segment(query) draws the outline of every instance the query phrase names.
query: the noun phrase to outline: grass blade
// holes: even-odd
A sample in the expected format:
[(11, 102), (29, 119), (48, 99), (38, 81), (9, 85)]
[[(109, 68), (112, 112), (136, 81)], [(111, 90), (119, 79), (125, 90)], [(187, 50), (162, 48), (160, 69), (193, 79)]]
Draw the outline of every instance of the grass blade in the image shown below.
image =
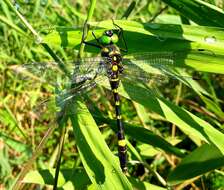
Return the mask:
[[(118, 159), (116, 159), (109, 149), (105, 143), (99, 130), (92, 117), (89, 113), (85, 105), (79, 101), (70, 107), (71, 110), (82, 110), (81, 112), (77, 112), (77, 115), (71, 116), (70, 118), (72, 122), (74, 133), (76, 140), (80, 156), (85, 169), (92, 183), (95, 184), (96, 188), (99, 189), (105, 188), (106, 189), (110, 188), (114, 186), (118, 189), (132, 189), (130, 184), (127, 179), (122, 172), (119, 166)], [(82, 111), (85, 110), (85, 112)]]
[(183, 159), (179, 165), (172, 171), (168, 177), (168, 181), (171, 185), (175, 185), (182, 182), (186, 180), (203, 174), (211, 170), (213, 170), (222, 167), (224, 164), (223, 154), (213, 145), (205, 144), (195, 150)]
[(162, 0), (166, 3), (177, 10), (183, 15), (196, 23), (200, 25), (211, 26), (224, 27), (224, 11), (219, 8), (213, 5), (201, 0)]

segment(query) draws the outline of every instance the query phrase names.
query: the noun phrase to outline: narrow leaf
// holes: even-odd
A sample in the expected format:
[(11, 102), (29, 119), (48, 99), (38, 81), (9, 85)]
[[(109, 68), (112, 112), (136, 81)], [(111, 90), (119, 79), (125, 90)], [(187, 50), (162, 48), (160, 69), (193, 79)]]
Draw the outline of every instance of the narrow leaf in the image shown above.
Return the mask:
[(215, 146), (207, 144), (205, 144), (195, 150), (183, 159), (179, 165), (171, 172), (168, 178), (168, 182), (172, 185), (174, 185), (180, 183), (185, 180), (196, 177), (196, 176), (204, 174), (207, 172), (221, 167), (224, 166), (224, 157), (220, 150), (215, 147)]

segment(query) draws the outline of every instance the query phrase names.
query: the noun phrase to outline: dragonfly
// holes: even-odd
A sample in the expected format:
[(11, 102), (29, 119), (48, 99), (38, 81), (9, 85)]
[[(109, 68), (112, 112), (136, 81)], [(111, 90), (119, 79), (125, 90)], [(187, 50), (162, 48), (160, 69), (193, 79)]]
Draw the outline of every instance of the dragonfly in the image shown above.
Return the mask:
[[(116, 117), (118, 146), (118, 156), (121, 170), (125, 173), (129, 171), (127, 165), (128, 161), (127, 154), (127, 148), (121, 110), (121, 104), (119, 92), (119, 88), (121, 80), (131, 80), (133, 81), (147, 83), (154, 80), (158, 83), (171, 79), (180, 80), (185, 83), (193, 77), (179, 74), (175, 69), (174, 64), (174, 60), (179, 57), (183, 56), (182, 52), (146, 52), (129, 54), (128, 58), (125, 58), (124, 54), (128, 52), (127, 45), (123, 35), (124, 31), (120, 26), (114, 24), (116, 29), (105, 30), (103, 34), (99, 37), (95, 36), (94, 32), (91, 34), (94, 36), (96, 43), (84, 42), (87, 45), (100, 49), (100, 56), (82, 58), (66, 62), (66, 69), (68, 72), (61, 71), (56, 62), (40, 63), (36, 62), (29, 64), (25, 64), (20, 67), (15, 68), (16, 71), (20, 73), (25, 73), (24, 80), (32, 78), (41, 82), (48, 83), (58, 88), (58, 86), (63, 85), (66, 90), (61, 90), (56, 101), (56, 103), (60, 109), (57, 114), (59, 118), (66, 115), (64, 107), (65, 108), (69, 101), (78, 96), (91, 90), (109, 78), (109, 84), (113, 95), (114, 103), (114, 108)], [(117, 44), (121, 39), (124, 44), (124, 48), (120, 48)], [(59, 82), (54, 80), (59, 77)], [(36, 79), (35, 76), (39, 76)]]

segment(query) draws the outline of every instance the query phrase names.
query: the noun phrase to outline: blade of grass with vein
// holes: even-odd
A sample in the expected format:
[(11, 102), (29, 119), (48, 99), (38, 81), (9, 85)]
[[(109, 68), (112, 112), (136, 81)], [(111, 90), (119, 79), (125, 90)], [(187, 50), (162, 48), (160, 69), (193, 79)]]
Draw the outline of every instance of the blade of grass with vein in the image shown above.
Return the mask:
[(122, 16), (121, 19), (125, 18), (126, 20), (128, 18), (135, 7), (136, 6), (136, 2), (134, 1), (132, 1), (128, 7), (126, 11)]
[[(181, 67), (190, 67), (199, 71), (218, 73), (224, 73), (224, 66), (223, 62), (224, 58), (224, 48), (223, 28), (211, 27), (180, 25), (158, 24), (147, 24), (131, 21), (115, 20), (115, 23), (121, 26), (124, 30), (125, 39), (128, 39), (127, 43), (129, 51), (128, 53), (147, 52), (153, 51), (162, 52), (169, 50), (169, 51), (176, 52), (177, 57), (174, 58), (174, 65)], [(79, 49), (80, 41), (80, 29), (58, 28), (55, 31), (45, 36), (44, 39), (47, 43), (59, 45), (63, 42), (62, 39), (66, 38), (67, 46), (71, 46)], [(111, 21), (104, 21), (98, 24), (99, 27), (108, 28), (113, 28)], [(97, 49), (87, 47), (86, 51), (97, 53)], [(94, 34), (98, 35), (102, 34), (103, 29), (94, 30)], [(93, 37), (89, 35), (86, 40), (89, 41), (94, 41)], [(153, 46), (149, 45), (153, 43)]]
[(112, 187), (116, 187), (118, 189), (132, 189), (131, 186), (126, 177), (122, 172), (119, 166), (118, 160), (115, 157), (111, 152), (105, 142), (100, 132), (98, 127), (95, 122), (85, 105), (79, 101), (68, 106), (72, 114), (76, 109), (78, 114), (71, 115), (70, 118), (72, 122), (73, 129), (77, 145), (82, 162), (87, 173), (91, 181), (95, 185), (97, 189), (107, 189)]
[(168, 181), (171, 185), (175, 185), (184, 181), (188, 179), (193, 178), (199, 175), (201, 175), (207, 172), (224, 166), (223, 152), (222, 154), (219, 149), (218, 149), (214, 146), (210, 144), (205, 144), (200, 147), (196, 149), (183, 159), (179, 165), (170, 173), (168, 177)]
[[(133, 38), (135, 33), (143, 35), (145, 38), (148, 37), (153, 36), (157, 37), (158, 42), (161, 41), (165, 41), (170, 38), (174, 40), (174, 39), (179, 40), (188, 40), (190, 44), (190, 42), (196, 42), (202, 46), (198, 46), (198, 49), (213, 47), (218, 48), (223, 52), (223, 48), (224, 38), (222, 34), (224, 30), (220, 27), (198, 26), (181, 25), (169, 24), (144, 23), (134, 21), (124, 20), (116, 20), (114, 21), (117, 25), (122, 26), (125, 33), (132, 32)], [(64, 35), (67, 34), (69, 35), (63, 37), (67, 37), (67, 39), (71, 46), (76, 46), (80, 44), (80, 29), (69, 28), (63, 27), (56, 27), (56, 30), (54, 30), (49, 34), (44, 37), (47, 43), (54, 45), (53, 41), (54, 39), (56, 43), (55, 45), (61, 45), (56, 42), (61, 43), (60, 36), (57, 32), (57, 30), (61, 32), (65, 31)], [(113, 24), (111, 20), (106, 20), (101, 22), (94, 22), (88, 23), (92, 26), (95, 26), (109, 29), (114, 28)], [(125, 37), (128, 41), (128, 46), (131, 46), (130, 53), (132, 53), (134, 47), (132, 43), (132, 38)], [(99, 30), (96, 30), (96, 35), (98, 36), (102, 34), (103, 29)], [(88, 40), (94, 40), (93, 36), (90, 35)], [(214, 37), (213, 41), (205, 38)], [(188, 46), (188, 50), (190, 50), (193, 46)], [(73, 32), (70, 36), (68, 32), (69, 32)], [(180, 50), (182, 46), (180, 48), (180, 43), (178, 50)], [(137, 51), (137, 48), (134, 48), (135, 52)], [(147, 48), (150, 49), (150, 47), (148, 44)], [(143, 46), (144, 51), (146, 47)]]
[(12, 28), (16, 31), (20, 33), (25, 36), (26, 36), (26, 33), (22, 30), (16, 25), (8, 19), (5, 17), (0, 15), (0, 21), (6, 24)]
[[(219, 131), (213, 127), (208, 123), (189, 112), (175, 105), (164, 98), (155, 96), (154, 92), (139, 86), (135, 83), (125, 82), (123, 80), (122, 85), (119, 89), (120, 94), (127, 98), (135, 101), (139, 103), (148, 108), (148, 109), (157, 113), (168, 120), (170, 122), (178, 126), (184, 133), (192, 138), (198, 139), (205, 142), (210, 143), (218, 147), (220, 151), (224, 154), (224, 134)], [(103, 84), (106, 88), (110, 89), (109, 88), (108, 84)]]
[(56, 124), (55, 123), (51, 123), (52, 125), (53, 126), (49, 127), (45, 134), (45, 135), (42, 139), (40, 143), (37, 147), (35, 151), (32, 156), (26, 164), (20, 173), (16, 181), (15, 182), (14, 186), (13, 184), (13, 189), (16, 190), (22, 189), (25, 184), (23, 183), (23, 179), (31, 168), (32, 166), (32, 165), (36, 159), (40, 154), (42, 151), (42, 150), (51, 134), (54, 130), (56, 128)]
[(201, 0), (162, 0), (170, 6), (177, 10), (183, 15), (187, 18), (191, 20), (200, 25), (223, 27), (224, 27), (224, 11), (214, 5), (213, 5)]
[[(161, 137), (153, 133), (153, 132), (138, 125), (131, 124), (124, 122), (125, 131), (127, 135), (131, 136), (131, 137), (139, 142), (140, 142), (152, 145), (154, 147), (159, 148), (168, 153), (174, 154), (175, 155), (179, 157), (184, 157), (185, 155), (185, 153), (181, 150), (173, 146), (168, 142)], [(106, 121), (113, 130), (113, 131), (117, 132), (116, 123), (116, 122), (110, 120), (105, 118), (104, 120)]]

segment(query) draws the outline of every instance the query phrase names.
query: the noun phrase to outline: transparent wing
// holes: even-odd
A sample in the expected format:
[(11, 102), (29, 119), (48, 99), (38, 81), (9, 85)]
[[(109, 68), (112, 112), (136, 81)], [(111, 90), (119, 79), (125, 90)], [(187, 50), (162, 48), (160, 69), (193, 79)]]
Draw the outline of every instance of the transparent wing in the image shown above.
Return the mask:
[[(71, 61), (69, 61), (65, 62), (63, 66), (69, 71), (69, 76), (66, 75), (57, 63), (53, 61), (51, 62), (34, 62), (21, 65), (11, 66), (12, 69), (19, 75), (22, 80), (28, 80), (33, 79), (41, 82), (45, 82), (53, 85), (58, 84), (55, 79), (61, 78), (61, 80), (63, 80), (75, 75), (85, 75), (98, 71), (99, 63), (100, 63), (105, 60), (104, 59), (100, 57), (91, 57), (93, 58), (88, 58), (78, 59)], [(64, 82), (66, 81), (62, 81), (60, 82)]]
[(129, 55), (130, 58), (127, 58), (123, 59), (123, 64), (124, 70), (121, 77), (128, 78), (140, 81), (147, 82), (154, 80), (158, 83), (161, 83), (168, 80), (178, 80), (186, 83), (188, 81), (186, 80), (194, 79), (194, 78), (187, 74), (183, 74), (174, 66), (174, 62), (178, 57), (179, 56), (183, 56), (182, 54), (178, 54), (173, 52), (145, 52), (147, 53), (135, 54)]
[(94, 94), (91, 92), (97, 92), (96, 90), (92, 91), (97, 85), (97, 82), (101, 82), (98, 77), (97, 81), (89, 83), (84, 85), (75, 92), (76, 89), (66, 90), (61, 91), (59, 94), (52, 94), (49, 98), (42, 100), (44, 99), (42, 99), (36, 103), (32, 111), (37, 117), (37, 118), (41, 120), (47, 118), (47, 119), (51, 118), (54, 119), (70, 115), (74, 115), (78, 111), (76, 110), (70, 110), (69, 107), (72, 103), (73, 105), (75, 101), (78, 96), (81, 97), (86, 97), (89, 93)]
[[(58, 108), (62, 108), (66, 106), (67, 102), (76, 96), (91, 90), (98, 84), (106, 83), (107, 79), (107, 69), (105, 64), (101, 64), (106, 60), (100, 57), (90, 57), (92, 58), (75, 59), (77, 60), (66, 62), (65, 64), (66, 68), (70, 71), (70, 76), (66, 76), (58, 67), (57, 63), (53, 62), (46, 62), (39, 63), (25, 64), (16, 68), (17, 71), (21, 73), (23, 79), (28, 80), (32, 78), (55, 86), (56, 92), (54, 99), (54, 103)], [(129, 58), (124, 58), (123, 61), (124, 70), (121, 75), (121, 80), (125, 79), (129, 79), (133, 81), (148, 82), (152, 80), (156, 81), (156, 83), (161, 83), (166, 82), (171, 78), (176, 80), (186, 81), (193, 78), (191, 76), (183, 75), (179, 73), (175, 69), (173, 64), (176, 55), (172, 52), (146, 52), (148, 53), (135, 54), (129, 55)], [(42, 102), (39, 107), (45, 106), (46, 103), (49, 104), (49, 100)]]
[[(81, 80), (81, 82), (76, 81), (66, 88), (62, 89), (57, 89), (56, 91), (51, 97), (40, 102), (35, 106), (34, 111), (40, 117), (44, 114), (50, 113), (48, 114), (52, 115), (52, 113), (56, 113), (58, 117), (64, 115), (75, 114), (74, 110), (72, 110), (72, 113), (67, 109), (68, 105), (73, 102), (74, 99), (78, 96), (82, 96), (86, 94), (94, 88), (99, 84), (102, 84), (108, 82), (107, 76), (102, 73), (100, 73), (97, 77), (93, 78), (89, 78), (87, 79), (86, 80), (86, 75), (77, 75), (74, 77), (79, 79), (77, 80), (84, 79), (85, 77), (85, 80)], [(55, 115), (52, 116), (55, 117)]]
[(94, 88), (98, 84), (104, 82), (107, 74), (106, 69), (104, 64), (100, 64), (104, 61), (101, 57), (95, 57), (91, 58), (78, 59), (71, 61), (65, 63), (66, 67), (70, 72), (70, 76), (66, 76), (59, 68), (56, 62), (35, 62), (27, 64), (12, 66), (11, 67), (19, 76), (20, 79), (29, 81), (34, 82), (39, 81), (37, 82), (49, 84), (53, 86), (54, 92), (50, 98), (43, 100), (34, 108), (34, 112), (40, 116), (45, 110), (49, 108), (55, 113), (65, 106), (67, 102), (76, 96), (86, 92)]
[[(78, 83), (83, 80), (91, 79), (97, 75), (105, 75), (107, 69), (105, 65), (99, 63), (105, 62), (105, 59), (101, 57), (91, 57), (87, 58), (77, 59), (73, 61), (69, 61), (65, 62), (66, 69), (69, 71), (70, 75), (66, 76), (58, 67), (57, 63), (53, 62), (36, 62), (29, 64), (25, 64), (21, 66), (17, 66), (16, 69), (19, 72), (29, 71), (25, 74), (23, 79), (33, 78), (42, 82), (45, 82), (50, 84), (57, 85), (60, 83), (64, 85), (68, 83)], [(124, 71), (122, 74), (125, 78), (129, 77), (129, 78), (146, 82), (155, 78), (167, 78), (167, 77), (175, 79), (186, 79), (190, 76), (182, 76), (175, 71), (174, 66), (174, 61), (180, 56), (184, 56), (180, 53), (170, 52), (147, 52), (145, 53), (131, 54), (126, 58), (123, 59), (123, 63)]]
[(164, 64), (169, 65), (174, 63), (174, 61), (175, 57), (180, 56), (181, 56), (181, 54), (177, 54), (177, 52), (143, 52), (141, 53), (135, 53), (126, 55), (124, 61), (127, 60), (137, 61), (142, 62), (146, 62), (152, 64)]

